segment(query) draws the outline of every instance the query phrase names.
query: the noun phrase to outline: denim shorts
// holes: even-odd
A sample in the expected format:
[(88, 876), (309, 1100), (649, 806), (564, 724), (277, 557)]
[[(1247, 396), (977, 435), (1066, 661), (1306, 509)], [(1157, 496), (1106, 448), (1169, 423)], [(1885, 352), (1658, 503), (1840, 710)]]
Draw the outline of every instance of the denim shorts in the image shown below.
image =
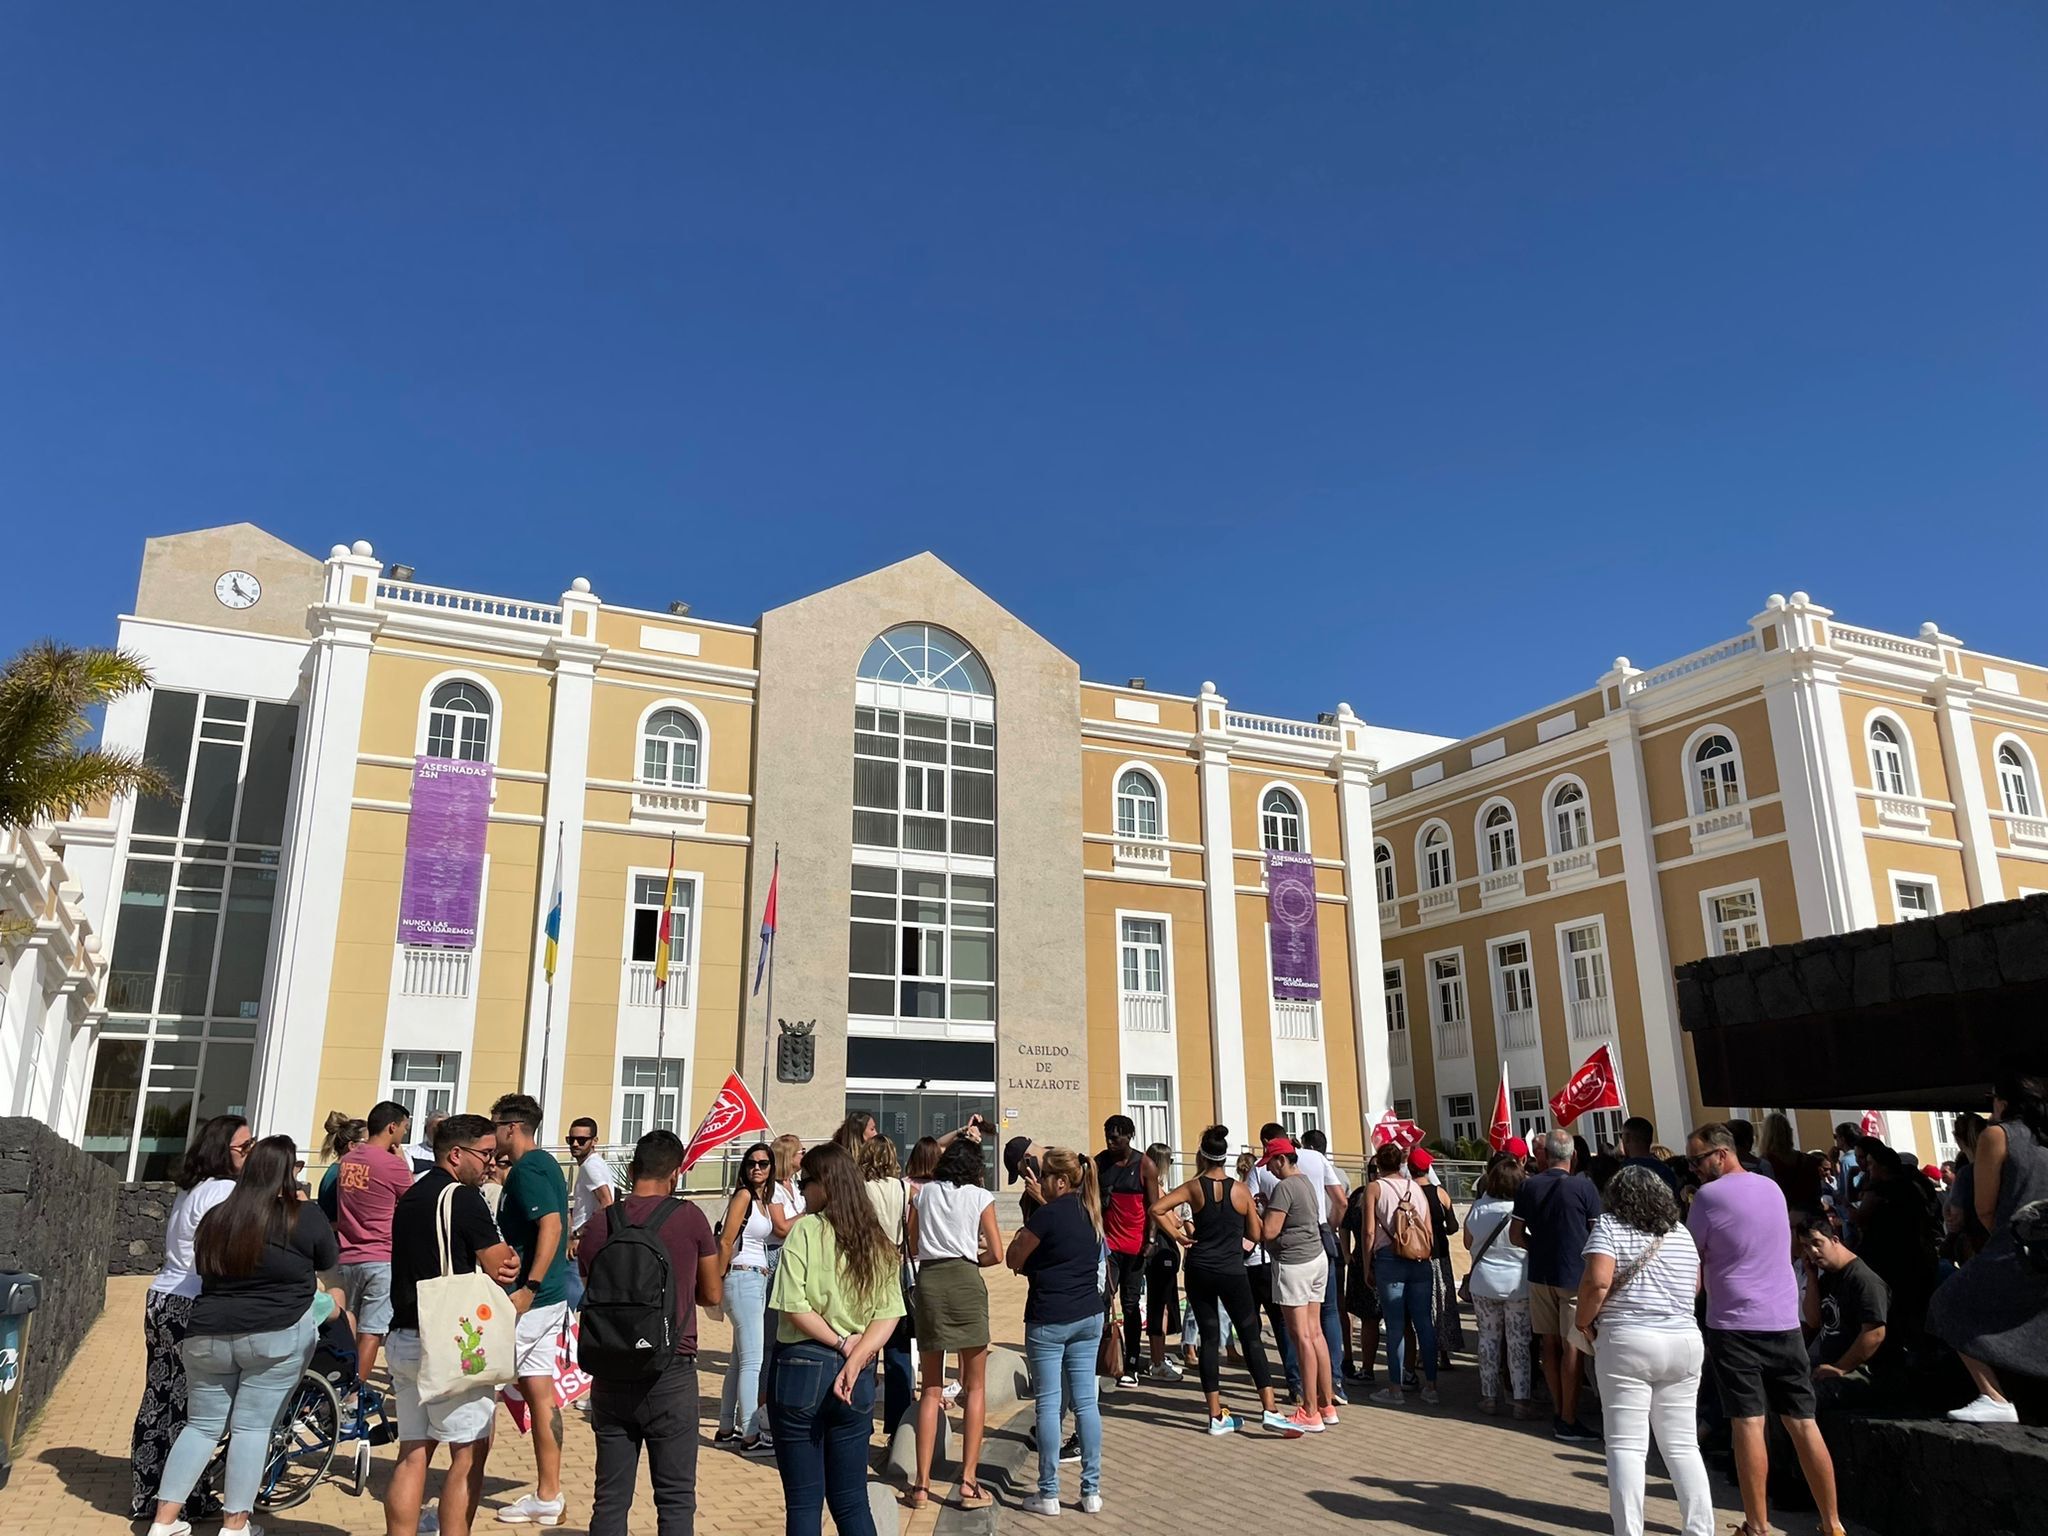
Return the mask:
[(340, 1283), (356, 1321), (357, 1332), (382, 1336), (389, 1332), (392, 1315), (391, 1288), (391, 1266), (388, 1261), (341, 1264), (339, 1271)]

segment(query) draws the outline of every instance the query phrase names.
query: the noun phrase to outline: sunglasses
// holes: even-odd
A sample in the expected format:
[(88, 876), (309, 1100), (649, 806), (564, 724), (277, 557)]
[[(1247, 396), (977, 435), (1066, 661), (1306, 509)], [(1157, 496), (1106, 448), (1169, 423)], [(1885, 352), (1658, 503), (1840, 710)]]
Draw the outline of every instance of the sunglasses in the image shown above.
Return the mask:
[(772, 1161), (765, 1159), (753, 1159), (746, 1162), (743, 1166), (749, 1171), (766, 1170), (772, 1168)]
[(595, 1136), (570, 1134), (565, 1138), (567, 1143), (571, 1145), (579, 1145), (591, 1143), (595, 1140)]

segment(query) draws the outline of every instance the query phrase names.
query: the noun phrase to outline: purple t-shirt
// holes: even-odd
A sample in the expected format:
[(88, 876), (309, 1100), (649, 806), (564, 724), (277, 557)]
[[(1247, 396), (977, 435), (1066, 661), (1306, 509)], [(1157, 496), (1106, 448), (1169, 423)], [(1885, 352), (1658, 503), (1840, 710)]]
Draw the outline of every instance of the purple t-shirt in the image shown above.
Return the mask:
[(1790, 1219), (1785, 1196), (1775, 1181), (1756, 1173), (1728, 1174), (1703, 1185), (1694, 1197), (1687, 1223), (1701, 1259), (1707, 1303), (1705, 1325), (1714, 1329), (1751, 1332), (1784, 1332), (1800, 1328), (1798, 1284), (1791, 1259)]

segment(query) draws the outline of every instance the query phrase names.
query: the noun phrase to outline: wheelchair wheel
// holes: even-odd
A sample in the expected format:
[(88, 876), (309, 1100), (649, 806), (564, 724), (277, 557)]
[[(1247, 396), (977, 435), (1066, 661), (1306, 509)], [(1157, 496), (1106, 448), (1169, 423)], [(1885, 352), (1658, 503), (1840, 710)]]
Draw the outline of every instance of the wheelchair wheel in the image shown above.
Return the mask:
[(330, 1468), (339, 1440), (341, 1405), (333, 1385), (324, 1376), (309, 1370), (302, 1378), (282, 1420), (274, 1429), (256, 1503), (261, 1510), (274, 1511), (295, 1507), (309, 1497)]

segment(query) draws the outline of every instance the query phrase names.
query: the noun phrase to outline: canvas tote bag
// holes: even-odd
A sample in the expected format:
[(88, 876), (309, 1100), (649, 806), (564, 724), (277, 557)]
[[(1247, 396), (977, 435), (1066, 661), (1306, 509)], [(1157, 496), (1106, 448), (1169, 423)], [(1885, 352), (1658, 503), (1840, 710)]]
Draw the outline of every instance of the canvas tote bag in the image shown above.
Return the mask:
[(441, 1276), (417, 1283), (417, 1302), (421, 1339), (421, 1358), (418, 1381), (421, 1403), (435, 1402), (456, 1393), (480, 1387), (500, 1387), (514, 1380), (515, 1368), (515, 1310), (509, 1296), (490, 1278), (481, 1272), (453, 1273), (451, 1211), (457, 1184), (449, 1184), (437, 1201), (436, 1224)]

